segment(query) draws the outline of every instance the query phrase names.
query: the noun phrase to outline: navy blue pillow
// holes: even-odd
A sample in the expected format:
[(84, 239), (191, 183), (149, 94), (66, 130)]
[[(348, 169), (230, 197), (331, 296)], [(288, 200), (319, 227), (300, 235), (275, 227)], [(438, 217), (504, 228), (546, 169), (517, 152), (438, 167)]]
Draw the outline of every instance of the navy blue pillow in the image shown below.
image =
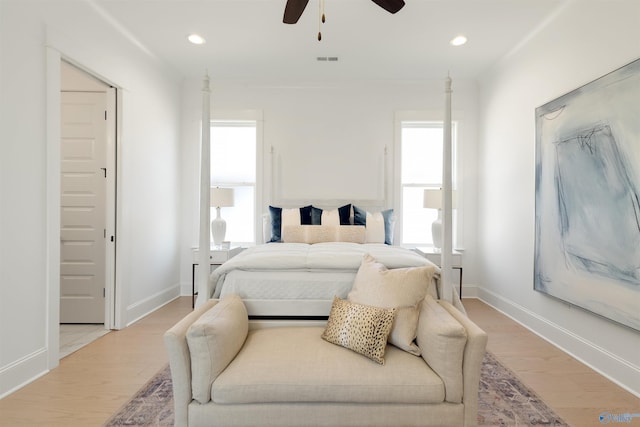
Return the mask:
[(310, 205), (303, 207), (299, 208), (300, 212), (300, 224), (303, 225), (311, 225), (312, 223), (312, 205)]
[(354, 225), (359, 225), (366, 226), (366, 211), (362, 209), (357, 207), (354, 204), (353, 208), (354, 212)]
[(323, 210), (319, 208), (311, 206), (311, 224), (314, 225), (321, 225), (321, 219)]
[(393, 245), (394, 225), (394, 213), (392, 208), (381, 212), (384, 220), (385, 234), (385, 244), (389, 245)]
[(339, 215), (340, 225), (350, 225), (351, 205), (352, 204), (348, 204), (338, 208)]
[(281, 242), (281, 233), (282, 217), (281, 219), (282, 212), (282, 208), (277, 207), (269, 206), (269, 210), (271, 218), (271, 226), (272, 224), (271, 233), (271, 238), (268, 242)]

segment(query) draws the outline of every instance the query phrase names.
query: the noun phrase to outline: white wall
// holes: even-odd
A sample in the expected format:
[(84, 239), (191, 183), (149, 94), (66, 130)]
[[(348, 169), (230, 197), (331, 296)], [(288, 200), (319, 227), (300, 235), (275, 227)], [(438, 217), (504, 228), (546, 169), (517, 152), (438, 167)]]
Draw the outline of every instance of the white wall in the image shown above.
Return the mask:
[(135, 46), (108, 23), (99, 11), (86, 2), (62, 2), (2, 0), (0, 4), (0, 231), (0, 396), (42, 374), (55, 365), (50, 356), (58, 351), (50, 347), (52, 331), (58, 330), (49, 320), (57, 308), (55, 267), (57, 242), (50, 241), (58, 225), (46, 215), (56, 208), (46, 201), (58, 198), (47, 193), (56, 177), (52, 153), (47, 146), (47, 101), (56, 96), (59, 82), (48, 73), (46, 59), (68, 57), (98, 76), (121, 89), (118, 188), (117, 274), (119, 310), (117, 317), (125, 325), (176, 296), (179, 291), (178, 237), (179, 229), (179, 166), (180, 80), (171, 72), (167, 72), (164, 65)]
[[(376, 81), (310, 83), (306, 82), (269, 83), (253, 82), (248, 84), (216, 80), (212, 74), (212, 108), (220, 110), (262, 110), (264, 119), (264, 157), (265, 163), (263, 181), (266, 185), (263, 212), (268, 212), (267, 205), (305, 200), (321, 206), (329, 201), (384, 200), (384, 179), (382, 167), (386, 145), (389, 185), (393, 179), (394, 115), (396, 111), (429, 110), (442, 118), (444, 107), (444, 75), (441, 81), (406, 82)], [(184, 294), (191, 292), (191, 249), (198, 244), (198, 170), (200, 122), (201, 81), (189, 81), (184, 85), (183, 100), (182, 166), (183, 172), (182, 195), (182, 258), (181, 280)], [(465, 189), (463, 207), (471, 212), (475, 210), (476, 105), (477, 99), (475, 83), (466, 81), (457, 81), (453, 75), (453, 113), (461, 118), (461, 162)], [(475, 215), (465, 215), (462, 236), (465, 249), (465, 283), (475, 283)], [(271, 169), (271, 146), (275, 152), (274, 171), (277, 187), (275, 195), (270, 195)], [(389, 191), (387, 206), (393, 206), (394, 194)]]
[(535, 108), (640, 57), (640, 3), (634, 0), (609, 2), (595, 1), (570, 2), (549, 24), (520, 49), (506, 58), (480, 81), (479, 187), (478, 264), (480, 269), (481, 297), (633, 392), (640, 396), (640, 333), (554, 299), (533, 290), (535, 159)]

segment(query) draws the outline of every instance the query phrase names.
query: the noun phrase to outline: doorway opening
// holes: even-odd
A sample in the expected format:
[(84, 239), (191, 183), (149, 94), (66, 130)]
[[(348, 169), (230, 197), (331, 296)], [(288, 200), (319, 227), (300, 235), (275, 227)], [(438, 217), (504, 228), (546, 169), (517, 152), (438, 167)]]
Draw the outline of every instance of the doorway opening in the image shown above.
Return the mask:
[(116, 115), (117, 93), (115, 88), (68, 62), (60, 60), (60, 146), (59, 151), (60, 165), (60, 273), (59, 277), (60, 291), (60, 358), (65, 356), (105, 334), (113, 327), (115, 282), (116, 152)]

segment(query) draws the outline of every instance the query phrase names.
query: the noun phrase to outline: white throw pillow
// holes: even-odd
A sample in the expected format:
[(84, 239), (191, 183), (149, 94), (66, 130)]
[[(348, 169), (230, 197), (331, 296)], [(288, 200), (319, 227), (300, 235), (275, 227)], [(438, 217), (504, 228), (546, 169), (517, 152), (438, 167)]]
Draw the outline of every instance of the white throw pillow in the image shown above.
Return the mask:
[(390, 343), (414, 355), (420, 355), (420, 349), (414, 342), (416, 335), (419, 313), (419, 305), (428, 293), (431, 286), (435, 286), (433, 277), (437, 270), (437, 266), (426, 266), (390, 269), (378, 262), (371, 255), (366, 254), (356, 275), (352, 289), (347, 298), (352, 302), (385, 308), (398, 308), (394, 323), (389, 339)]
[(385, 229), (384, 218), (381, 212), (374, 212), (376, 213), (366, 212), (366, 243), (385, 243)]
[(282, 227), (286, 226), (295, 225), (300, 225), (301, 223), (300, 212), (300, 208), (283, 208), (281, 216), (281, 223)]
[(337, 209), (333, 209), (335, 210), (324, 210), (322, 211), (321, 220), (321, 224), (323, 225), (338, 226), (340, 225), (340, 220), (339, 213)]

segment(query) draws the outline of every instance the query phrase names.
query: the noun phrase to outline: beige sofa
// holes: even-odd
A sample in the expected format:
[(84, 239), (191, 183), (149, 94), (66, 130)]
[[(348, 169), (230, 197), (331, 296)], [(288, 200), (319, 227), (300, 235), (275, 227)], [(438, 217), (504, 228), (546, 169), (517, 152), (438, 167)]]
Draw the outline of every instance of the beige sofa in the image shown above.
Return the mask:
[(237, 296), (229, 296), (219, 300), (211, 300), (191, 313), (164, 334), (169, 357), (173, 381), (176, 426), (471, 426), (476, 425), (480, 368), (487, 341), (487, 335), (463, 314), (446, 302), (427, 297), (421, 303), (417, 342), (423, 356), (416, 356), (387, 344), (383, 366), (350, 350), (321, 339), (324, 326), (275, 327), (250, 329), (245, 307)]

